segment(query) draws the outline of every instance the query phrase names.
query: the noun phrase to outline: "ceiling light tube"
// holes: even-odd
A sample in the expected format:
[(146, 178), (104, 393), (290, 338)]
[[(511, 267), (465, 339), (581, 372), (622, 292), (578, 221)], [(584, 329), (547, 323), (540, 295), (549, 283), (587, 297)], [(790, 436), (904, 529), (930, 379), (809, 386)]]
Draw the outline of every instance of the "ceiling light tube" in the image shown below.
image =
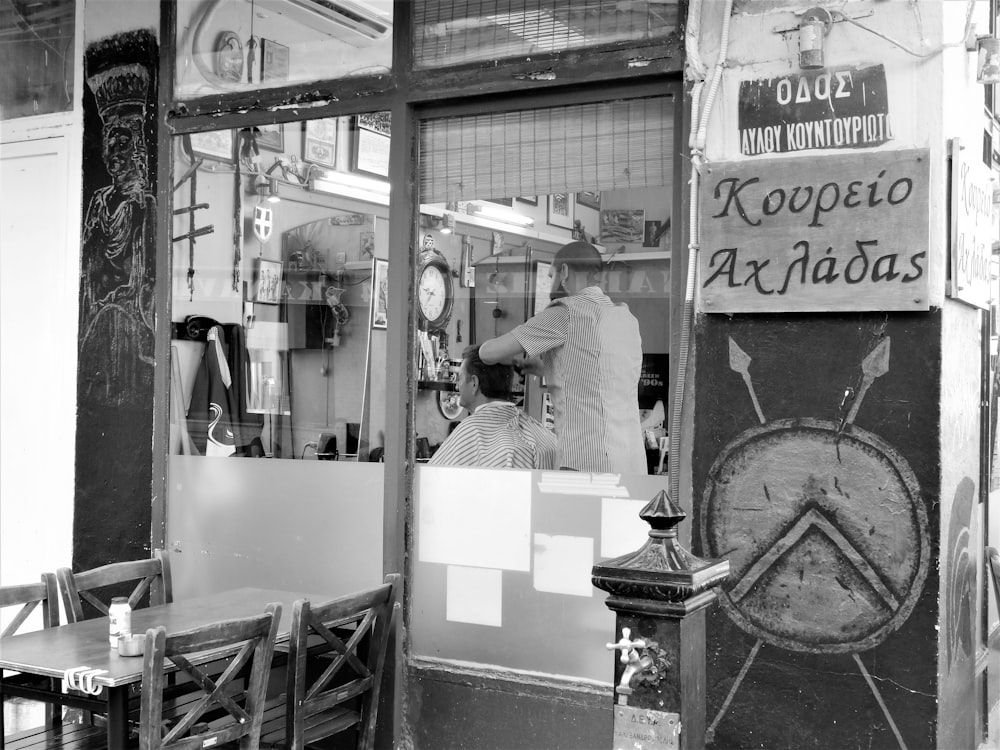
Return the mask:
[(341, 172), (326, 172), (321, 176), (317, 176), (310, 179), (308, 184), (310, 190), (329, 193), (387, 205), (389, 201), (390, 184), (384, 181)]
[(511, 210), (491, 204), (476, 204), (470, 207), (474, 214), (483, 218), (504, 222), (524, 227), (529, 226), (533, 226), (534, 222), (533, 218), (519, 214)]

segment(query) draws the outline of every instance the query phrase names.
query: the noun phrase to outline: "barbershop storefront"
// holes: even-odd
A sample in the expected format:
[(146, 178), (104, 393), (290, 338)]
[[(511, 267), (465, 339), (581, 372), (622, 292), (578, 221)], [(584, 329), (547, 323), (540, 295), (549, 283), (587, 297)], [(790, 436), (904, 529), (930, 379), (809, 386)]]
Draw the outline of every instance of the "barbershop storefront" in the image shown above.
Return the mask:
[[(614, 634), (614, 619), (589, 581), (593, 563), (637, 549), (647, 536), (637, 511), (668, 483), (673, 252), (680, 245), (682, 108), (678, 5), (637, 3), (632, 9), (564, 3), (465, 4), (415, 3), (186, 2), (162, 3), (161, 60), (147, 31), (128, 32), (87, 47), (85, 116), (98, 133), (127, 132), (124, 158), (85, 136), (85, 226), (81, 358), (80, 452), (96, 462), (108, 422), (155, 405), (153, 422), (152, 543), (170, 551), (176, 597), (250, 584), (338, 594), (373, 585), (387, 572), (405, 572), (405, 614), (394, 660), (396, 696), (383, 707), (385, 724), (418, 747), (583, 747), (610, 735), (611, 660), (602, 645)], [(595, 245), (605, 262), (604, 290), (634, 314), (642, 344), (638, 398), (642, 435), (637, 472), (563, 478), (548, 469), (437, 465), (433, 454), (467, 416), (457, 378), (466, 348), (503, 335), (549, 305), (554, 253), (576, 239)], [(509, 398), (545, 430), (553, 429), (554, 407), (547, 383), (530, 375), (514, 377)], [(130, 180), (160, 187), (127, 231), (105, 208), (129, 189)], [(78, 476), (77, 538), (110, 521), (94, 511), (105, 480)], [(124, 273), (106, 238), (131, 236), (132, 272)], [(502, 717), (524, 705), (541, 719), (513, 726)], [(467, 680), (492, 688), (474, 700)], [(150, 244), (133, 241), (141, 225)]]
[[(168, 550), (177, 598), (246, 585), (341, 595), (403, 573), (403, 615), (390, 657), (393, 690), (382, 693), (381, 740), (409, 748), (611, 748), (615, 621), (591, 579), (591, 566), (638, 549), (649, 531), (638, 510), (665, 489), (687, 513), (679, 537), (695, 554), (729, 560), (732, 574), (707, 614), (705, 739), (708, 747), (976, 747), (997, 721), (997, 619), (982, 561), (983, 543), (1000, 538), (992, 501), (995, 405), (996, 205), (988, 200), (1000, 125), (992, 103), (985, 135), (974, 58), (965, 47), (970, 19), (990, 27), (983, 4), (862, 2), (849, 20), (831, 8), (822, 69), (809, 67), (817, 49), (798, 49), (805, 4), (691, 3), (600, 1), (177, 0), (151, 3), (90, 1), (83, 12), (79, 315), (72, 562), (79, 569)], [(635, 318), (637, 463), (619, 472), (511, 468), (487, 449), (478, 465), (439, 460), (470, 418), (466, 348), (513, 338), (571, 284), (556, 261), (560, 247), (582, 240), (601, 254), (603, 292)], [(558, 382), (516, 372), (504, 397), (543, 432), (559, 426)], [(600, 390), (588, 405), (612, 403)]]

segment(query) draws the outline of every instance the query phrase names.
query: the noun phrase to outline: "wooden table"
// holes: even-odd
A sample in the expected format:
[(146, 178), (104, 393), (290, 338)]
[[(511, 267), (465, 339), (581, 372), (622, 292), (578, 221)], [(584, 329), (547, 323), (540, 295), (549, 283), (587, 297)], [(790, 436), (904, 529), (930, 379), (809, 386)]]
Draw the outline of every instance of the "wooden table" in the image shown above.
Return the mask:
[[(8, 637), (0, 641), (0, 687), (3, 681), (2, 670), (6, 669), (48, 677), (62, 678), (68, 669), (85, 666), (106, 671), (94, 679), (94, 684), (103, 688), (99, 696), (90, 697), (4, 686), (0, 692), (107, 713), (108, 748), (122, 750), (128, 746), (128, 702), (130, 685), (141, 682), (143, 666), (142, 657), (123, 657), (110, 647), (108, 639), (108, 618), (102, 617)], [(270, 589), (240, 588), (174, 602), (170, 604), (135, 610), (132, 614), (132, 633), (140, 634), (153, 627), (164, 626), (168, 635), (220, 621), (262, 614), (267, 603), (280, 602), (282, 609), (277, 641), (287, 640), (290, 630), (292, 607), (295, 600), (306, 598), (319, 602), (333, 598), (328, 596)]]

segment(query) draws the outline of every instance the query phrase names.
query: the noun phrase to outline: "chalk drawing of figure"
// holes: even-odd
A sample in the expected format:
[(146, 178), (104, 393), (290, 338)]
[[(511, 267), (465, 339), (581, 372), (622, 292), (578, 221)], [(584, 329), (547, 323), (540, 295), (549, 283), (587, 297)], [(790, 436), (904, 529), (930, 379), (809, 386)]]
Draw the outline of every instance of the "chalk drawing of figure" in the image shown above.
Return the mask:
[(94, 95), (102, 124), (102, 158), (111, 183), (94, 190), (87, 203), (83, 227), (80, 366), (89, 396), (111, 404), (121, 404), (151, 391), (153, 363), (153, 257), (155, 221), (155, 196), (149, 189), (148, 151), (145, 130), (150, 83), (149, 70), (139, 63), (118, 65), (88, 76), (87, 82)]

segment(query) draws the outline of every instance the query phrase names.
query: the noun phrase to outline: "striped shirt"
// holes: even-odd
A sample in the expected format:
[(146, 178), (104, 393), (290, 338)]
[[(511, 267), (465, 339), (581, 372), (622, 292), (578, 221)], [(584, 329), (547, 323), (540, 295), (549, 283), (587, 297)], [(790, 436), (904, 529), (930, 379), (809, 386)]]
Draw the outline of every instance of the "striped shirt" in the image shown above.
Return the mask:
[(494, 468), (533, 468), (550, 470), (557, 468), (555, 437), (536, 420), (527, 415), (517, 405), (502, 401), (493, 401), (481, 405), (460, 423), (434, 454), (429, 463), (437, 465), (458, 465)]
[(538, 314), (512, 330), (511, 334), (530, 357), (540, 356), (553, 405), (560, 466), (580, 471), (647, 474), (647, 467), (638, 406), (638, 384), (641, 372), (642, 348), (638, 322), (626, 305), (613, 303), (596, 285), (555, 301)]

